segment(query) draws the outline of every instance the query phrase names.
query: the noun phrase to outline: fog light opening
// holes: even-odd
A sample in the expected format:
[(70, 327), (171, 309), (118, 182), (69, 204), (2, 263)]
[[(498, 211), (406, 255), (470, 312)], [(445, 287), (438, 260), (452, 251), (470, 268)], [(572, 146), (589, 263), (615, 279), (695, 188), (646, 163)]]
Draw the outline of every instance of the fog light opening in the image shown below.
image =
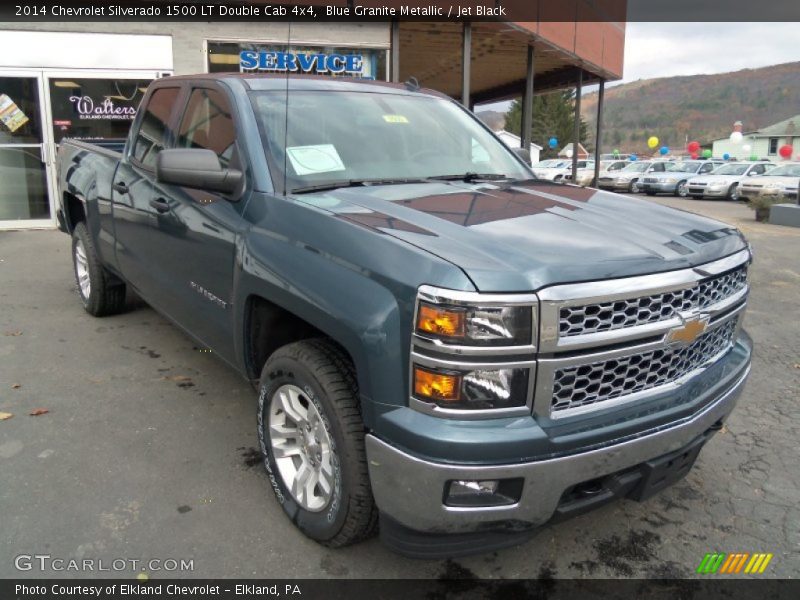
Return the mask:
[(511, 505), (519, 502), (522, 493), (523, 481), (522, 477), (513, 479), (493, 480), (452, 480), (445, 484), (444, 505), (454, 507), (485, 507)]

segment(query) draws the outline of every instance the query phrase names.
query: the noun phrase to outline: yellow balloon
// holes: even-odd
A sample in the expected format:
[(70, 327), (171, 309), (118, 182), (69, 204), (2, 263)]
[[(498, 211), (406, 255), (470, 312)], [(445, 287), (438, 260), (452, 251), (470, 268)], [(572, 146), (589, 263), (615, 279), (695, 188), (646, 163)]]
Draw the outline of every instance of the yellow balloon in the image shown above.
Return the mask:
[(649, 148), (654, 149), (657, 147), (659, 143), (659, 139), (655, 136), (651, 136), (648, 140), (648, 144)]

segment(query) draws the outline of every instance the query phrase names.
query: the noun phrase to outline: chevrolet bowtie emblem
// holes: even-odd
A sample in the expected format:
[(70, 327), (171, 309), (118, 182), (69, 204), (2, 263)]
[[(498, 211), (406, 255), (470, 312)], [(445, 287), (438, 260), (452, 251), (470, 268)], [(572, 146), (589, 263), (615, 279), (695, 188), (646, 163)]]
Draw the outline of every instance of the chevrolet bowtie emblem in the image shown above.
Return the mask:
[(675, 343), (685, 345), (691, 344), (707, 329), (709, 321), (709, 315), (701, 315), (701, 316), (685, 319), (681, 325), (674, 328), (667, 334), (667, 343)]

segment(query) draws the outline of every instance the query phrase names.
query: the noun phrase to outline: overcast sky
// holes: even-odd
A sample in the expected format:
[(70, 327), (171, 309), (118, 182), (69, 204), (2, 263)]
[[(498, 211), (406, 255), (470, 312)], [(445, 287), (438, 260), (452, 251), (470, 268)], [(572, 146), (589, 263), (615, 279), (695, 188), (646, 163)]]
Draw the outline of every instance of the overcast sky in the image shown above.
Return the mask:
[[(800, 61), (800, 23), (662, 23), (631, 22), (627, 24), (623, 82), (658, 77), (718, 73), (791, 62)], [(481, 110), (507, 110), (509, 102), (481, 105)], [(597, 86), (589, 86), (583, 91), (588, 92), (594, 91)]]

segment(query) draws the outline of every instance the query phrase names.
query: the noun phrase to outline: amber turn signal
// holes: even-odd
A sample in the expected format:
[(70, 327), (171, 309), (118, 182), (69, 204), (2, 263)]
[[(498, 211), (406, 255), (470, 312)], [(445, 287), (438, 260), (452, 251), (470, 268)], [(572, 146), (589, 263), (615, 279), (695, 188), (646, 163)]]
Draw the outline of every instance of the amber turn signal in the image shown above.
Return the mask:
[(460, 397), (461, 383), (461, 376), (456, 374), (447, 374), (429, 370), (415, 365), (414, 368), (414, 391), (417, 396), (421, 398), (429, 398), (434, 401), (455, 402), (459, 401)]
[(419, 332), (433, 334), (448, 337), (465, 337), (465, 312), (438, 307), (424, 303), (420, 303), (418, 311), (416, 328)]

